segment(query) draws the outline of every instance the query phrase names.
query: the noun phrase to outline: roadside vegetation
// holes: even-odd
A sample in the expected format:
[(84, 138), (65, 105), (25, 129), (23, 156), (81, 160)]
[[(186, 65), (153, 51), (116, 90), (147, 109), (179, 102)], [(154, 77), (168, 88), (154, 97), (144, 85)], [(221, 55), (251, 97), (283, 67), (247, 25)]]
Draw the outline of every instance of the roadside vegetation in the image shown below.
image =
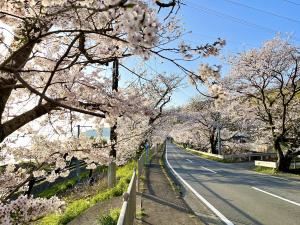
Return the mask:
[[(38, 194), (38, 197), (49, 198), (55, 195), (59, 195), (68, 190), (74, 188), (77, 183), (78, 178), (77, 177), (73, 177), (73, 178), (68, 179), (60, 182), (47, 189), (44, 190)], [(85, 180), (88, 178), (89, 172), (87, 171), (83, 172), (82, 172), (79, 177), (79, 180)]]
[(175, 144), (181, 148), (182, 148), (188, 152), (190, 153), (206, 159), (215, 161), (223, 163), (230, 163), (241, 162), (240, 160), (236, 159), (222, 159), (217, 157), (206, 155), (202, 153), (199, 151), (189, 148), (184, 147), (184, 146), (179, 144), (175, 142), (172, 142)]
[[(66, 191), (73, 190), (78, 184), (78, 180), (80, 183), (85, 182), (89, 183), (89, 176), (90, 172), (91, 171), (88, 170), (80, 172), (79, 177), (78, 179), (77, 176), (67, 179), (64, 180), (56, 183), (52, 186), (51, 187), (44, 190), (36, 195), (39, 197), (46, 198), (50, 198), (55, 195), (61, 196), (60, 195), (64, 196)], [(93, 170), (93, 174), (98, 174), (107, 172), (106, 171), (106, 167), (102, 166), (100, 166)]]
[(79, 199), (73, 200), (66, 197), (65, 200), (67, 201), (64, 212), (51, 214), (41, 219), (37, 224), (42, 225), (62, 225), (66, 224), (78, 216), (87, 209), (97, 203), (117, 196), (121, 196), (127, 189), (132, 175), (133, 169), (136, 163), (133, 161), (124, 166), (117, 168), (117, 177), (118, 181), (116, 187), (112, 188), (101, 190), (96, 194), (92, 196), (88, 197), (87, 196)]
[(300, 169), (289, 169), (291, 170), (287, 173), (285, 172), (281, 172), (276, 169), (272, 168), (263, 167), (259, 166), (252, 167), (254, 168), (252, 169), (256, 172), (265, 174), (270, 175), (282, 176), (291, 178), (295, 178), (299, 179), (300, 177)]
[(121, 209), (120, 208), (116, 208), (111, 210), (110, 211), (108, 214), (104, 215), (99, 218), (99, 225), (117, 225), (118, 220), (120, 213)]

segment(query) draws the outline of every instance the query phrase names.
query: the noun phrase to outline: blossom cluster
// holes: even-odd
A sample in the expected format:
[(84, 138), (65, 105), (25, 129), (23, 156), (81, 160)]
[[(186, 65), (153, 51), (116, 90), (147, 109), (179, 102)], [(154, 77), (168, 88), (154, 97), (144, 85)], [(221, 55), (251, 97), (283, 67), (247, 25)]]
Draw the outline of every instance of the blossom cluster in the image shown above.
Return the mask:
[[(47, 33), (50, 28), (48, 24), (55, 24), (55, 28), (51, 28), (53, 30), (62, 28), (73, 30), (96, 29), (93, 33), (97, 34), (97, 30), (106, 29), (107, 25), (112, 28), (107, 30), (107, 35), (103, 36), (99, 35), (86, 35), (94, 41), (104, 42), (106, 51), (104, 55), (114, 53), (122, 55), (121, 49), (125, 50), (129, 47), (132, 48), (132, 53), (148, 58), (150, 53), (150, 49), (155, 46), (158, 39), (158, 32), (159, 24), (155, 11), (147, 6), (146, 1), (136, 0), (125, 1), (117, 0), (104, 0), (60, 1), (43, 0), (41, 1), (32, 0), (28, 1), (17, 0), (19, 1), (10, 1), (6, 0), (0, 2), (0, 7), (6, 12), (21, 17), (28, 17), (27, 25), (32, 22), (32, 28), (28, 34), (28, 27), (19, 28), (26, 25), (13, 18), (6, 16), (2, 18), (5, 23), (11, 25), (14, 29), (15, 35), (22, 36), (28, 35), (32, 38), (39, 38), (41, 34)], [(37, 23), (34, 18), (37, 12), (41, 14)], [(79, 19), (72, 11), (76, 8), (78, 15), (83, 19)], [(96, 48), (92, 51), (101, 51), (101, 48)], [(93, 11), (93, 15), (88, 14), (88, 10)], [(90, 18), (85, 20), (83, 18)], [(36, 32), (38, 30), (41, 32)]]
[(0, 224), (4, 225), (23, 224), (30, 224), (30, 222), (50, 213), (57, 212), (62, 208), (65, 203), (57, 198), (58, 197), (53, 197), (49, 199), (29, 197), (22, 195), (15, 200), (11, 201), (7, 204), (0, 203)]

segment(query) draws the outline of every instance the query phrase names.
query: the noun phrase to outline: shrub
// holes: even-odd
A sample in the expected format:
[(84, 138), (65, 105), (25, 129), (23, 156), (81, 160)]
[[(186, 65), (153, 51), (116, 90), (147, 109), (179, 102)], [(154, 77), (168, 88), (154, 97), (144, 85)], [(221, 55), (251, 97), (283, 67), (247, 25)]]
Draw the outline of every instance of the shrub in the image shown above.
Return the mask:
[(109, 214), (101, 216), (99, 219), (100, 225), (117, 225), (118, 217), (119, 219), (120, 211), (122, 209), (118, 208), (116, 208), (112, 210), (109, 213)]

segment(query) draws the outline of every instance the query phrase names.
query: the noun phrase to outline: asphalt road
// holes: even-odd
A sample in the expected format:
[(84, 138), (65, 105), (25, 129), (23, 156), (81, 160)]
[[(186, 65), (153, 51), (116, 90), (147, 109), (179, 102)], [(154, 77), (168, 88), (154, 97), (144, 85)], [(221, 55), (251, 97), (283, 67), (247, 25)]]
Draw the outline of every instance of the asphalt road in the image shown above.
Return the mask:
[(241, 163), (226, 164), (200, 158), (187, 152), (173, 144), (167, 142), (166, 149), (166, 153), (167, 161), (176, 173), (182, 178), (178, 179), (186, 186), (189, 191), (193, 191), (197, 199), (203, 202), (211, 210), (226, 224), (255, 224), (278, 225), (300, 225), (300, 182), (288, 179), (275, 177), (261, 174), (247, 170)]

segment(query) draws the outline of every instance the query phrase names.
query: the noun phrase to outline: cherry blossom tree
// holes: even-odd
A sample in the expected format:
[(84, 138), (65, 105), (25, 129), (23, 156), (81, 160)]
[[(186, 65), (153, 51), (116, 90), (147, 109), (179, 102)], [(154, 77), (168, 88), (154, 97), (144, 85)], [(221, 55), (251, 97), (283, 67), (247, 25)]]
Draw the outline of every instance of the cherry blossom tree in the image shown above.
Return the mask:
[[(163, 108), (170, 100), (170, 94), (174, 88), (176, 81), (163, 75), (148, 77), (135, 72), (124, 65), (125, 59), (138, 56), (144, 61), (154, 56), (174, 64), (186, 75), (195, 74), (181, 65), (178, 55), (183, 56), (187, 61), (203, 56), (216, 55), (225, 42), (218, 39), (215, 43), (192, 47), (182, 41), (179, 47), (167, 46), (181, 36), (180, 29), (172, 15), (181, 4), (179, 0), (162, 1), (122, 0), (67, 0), (59, 1), (43, 0), (15, 1), (5, 0), (0, 2), (0, 44), (1, 48), (0, 61), (0, 131), (1, 153), (14, 155), (17, 160), (27, 159), (34, 162), (34, 167), (18, 168), (7, 166), (1, 176), (1, 200), (5, 209), (16, 208), (14, 204), (18, 203), (23, 204), (22, 195), (19, 201), (13, 203), (9, 198), (17, 191), (28, 187), (28, 182), (34, 178), (45, 177), (51, 182), (60, 176), (67, 176), (66, 163), (73, 157), (86, 161), (88, 168), (93, 168), (97, 165), (109, 163), (109, 152), (112, 144), (117, 144), (116, 149), (124, 151), (140, 129), (142, 134), (149, 133), (149, 128), (157, 122), (162, 113)], [(11, 133), (30, 133), (34, 136), (42, 128), (51, 126), (56, 134), (68, 133), (66, 129), (74, 127), (74, 123), (85, 119), (89, 121), (96, 118), (113, 124), (120, 119), (119, 136), (117, 142), (100, 145), (84, 137), (60, 140), (48, 139), (46, 134), (33, 137), (30, 148), (11, 147)], [(111, 64), (117, 61), (136, 77), (130, 86), (113, 90), (114, 81), (111, 75)], [(57, 209), (60, 202), (50, 200), (40, 204), (49, 206), (45, 213)], [(130, 135), (124, 133), (125, 127), (135, 127), (135, 120), (142, 121), (139, 129), (132, 129)], [(160, 21), (156, 15), (166, 9), (169, 10), (164, 20)], [(33, 219), (36, 215), (32, 214), (20, 219), (24, 224)], [(14, 218), (5, 216), (0, 218), (8, 224)], [(131, 146), (137, 146), (141, 139), (136, 139)], [(132, 147), (129, 152), (124, 152), (125, 158), (133, 152)], [(44, 169), (51, 164), (51, 172)], [(175, 57), (169, 57), (170, 51)], [(135, 119), (144, 115), (143, 119)], [(39, 207), (38, 199), (35, 207)], [(68, 120), (70, 125), (65, 125)], [(121, 163), (124, 157), (120, 157)]]
[[(108, 1), (64, 1), (60, 2), (46, 1), (5, 1), (1, 3), (1, 21), (9, 27), (13, 37), (11, 43), (3, 42), (8, 54), (2, 56), (0, 69), (1, 73), (1, 130), (0, 134), (1, 141), (10, 134), (25, 124), (51, 111), (62, 108), (104, 118), (108, 115), (122, 114), (116, 112), (129, 110), (129, 102), (124, 101), (126, 93), (116, 93), (107, 89), (110, 79), (98, 78), (104, 66), (115, 60), (137, 55), (147, 59), (152, 54), (172, 62), (186, 73), (190, 72), (179, 64), (176, 60), (166, 57), (164, 53), (171, 50), (162, 47), (167, 43), (179, 37), (172, 27), (170, 34), (169, 29), (175, 21), (171, 20), (161, 24), (156, 18), (156, 11), (142, 1)], [(36, 106), (19, 114), (18, 116), (8, 119), (7, 105), (13, 103), (11, 96), (19, 90), (20, 94), (34, 95), (38, 97)], [(177, 50), (173, 48), (173, 52), (185, 55), (193, 53), (204, 55), (215, 54), (221, 43), (217, 42), (211, 45), (192, 48), (184, 44)], [(120, 100), (124, 100), (113, 106), (110, 106), (110, 102)], [(89, 69), (93, 66), (97, 68)]]
[[(250, 144), (252, 141), (248, 140), (248, 143), (241, 143), (234, 140), (235, 135), (245, 132), (245, 133), (250, 135), (249, 131), (251, 128), (251, 123), (249, 123), (243, 117), (236, 113), (239, 105), (234, 102), (227, 100), (222, 103), (215, 104), (214, 99), (201, 96), (191, 100), (188, 105), (185, 106), (173, 114), (176, 119), (176, 123), (170, 134), (177, 142), (187, 144), (194, 148), (202, 151), (206, 151), (211, 153), (218, 154), (218, 147), (221, 147), (222, 154), (229, 154), (245, 152), (250, 150)], [(221, 146), (218, 146), (218, 141), (220, 141)], [(218, 135), (220, 135), (220, 140), (218, 136)]]
[(240, 102), (240, 112), (244, 112), (244, 116), (259, 126), (256, 130), (256, 134), (267, 141), (276, 150), (278, 158), (278, 169), (281, 171), (288, 171), (290, 166), (291, 160), (296, 156), (300, 154), (299, 145), (299, 96), (300, 88), (299, 84), (300, 80), (299, 65), (300, 56), (299, 52), (299, 48), (290, 42), (279, 37), (266, 42), (259, 49), (252, 49), (235, 56), (230, 59), (231, 67), (226, 87), (235, 95), (235, 99)]

